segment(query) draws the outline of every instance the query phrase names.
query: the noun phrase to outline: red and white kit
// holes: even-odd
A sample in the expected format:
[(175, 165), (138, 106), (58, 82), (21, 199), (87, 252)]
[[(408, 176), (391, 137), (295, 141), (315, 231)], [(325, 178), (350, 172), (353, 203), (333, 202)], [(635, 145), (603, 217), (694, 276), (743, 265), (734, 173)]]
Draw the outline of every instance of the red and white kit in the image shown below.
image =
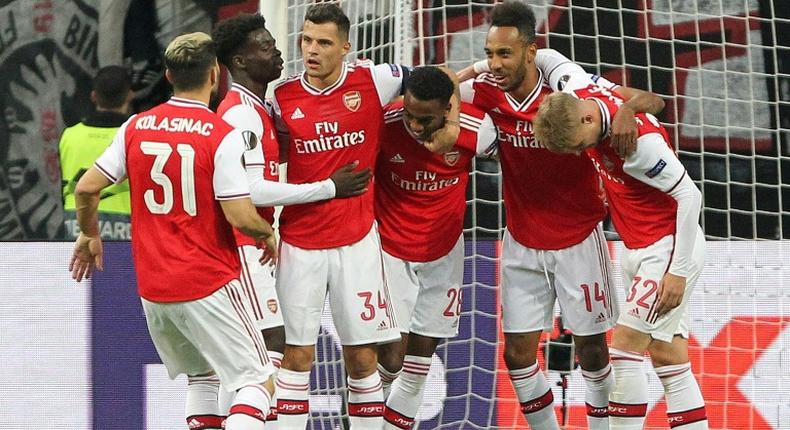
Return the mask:
[[(282, 304), (288, 344), (311, 345), (316, 342), (325, 295), (329, 295), (335, 324), (342, 343), (346, 345), (361, 345), (399, 338), (395, 318), (389, 308), (389, 295), (384, 283), (380, 244), (374, 223), (373, 204), (374, 182), (365, 194), (355, 197), (285, 207), (280, 219), (282, 242), (277, 275), (277, 289)], [(383, 124), (383, 106), (401, 91), (403, 80), (408, 70), (396, 65), (385, 64), (378, 65), (366, 61), (353, 64), (343, 63), (340, 78), (335, 84), (320, 90), (309, 84), (304, 74), (292, 77), (277, 86), (274, 91), (276, 112), (289, 136), (288, 155), (289, 164), (288, 181), (297, 184), (313, 182), (325, 178), (342, 166), (357, 160), (359, 169), (374, 168)]]
[(411, 133), (404, 121), (402, 102), (387, 106), (384, 114), (385, 122), (381, 150), (376, 166), (376, 178), (375, 209), (382, 243), (387, 280), (401, 332), (440, 338), (452, 337), (457, 334), (463, 279), (463, 224), (466, 205), (465, 193), (472, 159), (477, 155), (488, 156), (496, 149), (496, 129), (490, 117), (470, 104), (462, 103), (460, 119), (461, 132), (454, 149), (446, 154), (433, 154)]
[[(270, 106), (244, 86), (234, 83), (219, 106), (217, 112), (227, 123), (238, 129), (256, 136), (253, 141), (248, 134), (246, 139), (253, 147), (244, 152), (244, 162), (250, 184), (250, 192), (253, 202), (258, 208), (259, 214), (271, 224), (274, 225), (274, 206), (323, 200), (335, 197), (335, 189), (332, 181), (327, 179), (314, 183), (294, 185), (279, 182), (279, 145)], [(240, 279), (259, 329), (267, 329), (283, 325), (283, 319), (275, 287), (275, 280), (272, 266), (263, 266), (259, 262), (262, 252), (256, 245), (253, 239), (234, 229), (234, 234), (242, 267)]]
[(536, 59), (540, 74), (539, 83), (527, 98), (519, 102), (498, 87), (491, 75), (487, 73), (461, 84), (462, 100), (473, 104), (490, 115), (499, 130), (498, 148), (501, 164), (507, 228), (503, 241), (501, 264), (504, 332), (520, 333), (551, 329), (553, 320), (553, 303), (558, 300), (565, 324), (574, 334), (584, 336), (602, 333), (615, 325), (618, 309), (610, 276), (611, 272), (607, 246), (600, 223), (606, 213), (598, 178), (588, 158), (551, 153), (534, 139), (532, 123), (542, 99), (552, 91), (548, 78), (555, 87), (569, 71), (583, 71), (573, 63), (539, 55)]
[[(637, 114), (639, 133), (636, 152), (624, 160), (612, 148), (608, 137), (612, 118), (623, 101), (617, 93), (595, 85), (589, 85), (582, 76), (573, 76), (564, 90), (579, 98), (596, 100), (601, 113), (604, 139), (596, 146), (586, 150), (599, 174), (606, 189), (612, 220), (627, 249), (622, 258), (622, 265), (627, 290), (625, 311), (620, 317), (618, 323), (649, 334), (655, 339), (670, 342), (676, 333), (688, 338), (687, 302), (704, 263), (705, 239), (698, 222), (699, 202), (695, 204), (688, 199), (695, 186), (675, 154), (666, 131), (653, 115)], [(659, 319), (654, 311), (658, 287), (666, 271), (687, 278), (686, 289), (682, 303)]]
[(240, 162), (244, 147), (241, 131), (235, 131), (201, 102), (173, 97), (170, 101), (131, 118), (120, 128), (112, 144), (94, 164), (107, 178), (116, 183), (128, 176), (131, 188), (132, 226), (135, 232), (132, 243), (138, 286), (152, 339), (171, 377), (183, 373), (198, 375), (215, 371), (230, 390), (264, 381), (273, 371), (262, 340), (245, 308), (238, 276), (240, 268), (231, 228), (225, 219), (217, 200), (245, 198), (249, 196), (249, 187)]

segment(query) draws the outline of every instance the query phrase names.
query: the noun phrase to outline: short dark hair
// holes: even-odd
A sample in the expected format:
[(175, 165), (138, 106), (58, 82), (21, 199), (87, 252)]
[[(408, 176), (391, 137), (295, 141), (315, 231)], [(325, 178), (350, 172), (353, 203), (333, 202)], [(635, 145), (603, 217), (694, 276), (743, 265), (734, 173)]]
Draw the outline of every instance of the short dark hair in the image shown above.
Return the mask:
[(516, 1), (507, 1), (497, 5), (493, 9), (491, 15), (491, 25), (498, 27), (514, 27), (518, 29), (519, 33), (526, 43), (533, 43), (536, 38), (536, 34), (535, 30), (536, 24), (536, 19), (531, 7), (523, 3)]
[(450, 77), (439, 68), (432, 66), (416, 67), (409, 76), (406, 85), (406, 89), (411, 95), (419, 100), (424, 101), (438, 100), (442, 104), (446, 105), (449, 101), (454, 91), (454, 85)]
[(245, 46), (249, 34), (255, 31), (265, 29), (265, 18), (259, 14), (242, 13), (234, 17), (221, 21), (215, 27), (212, 34), (219, 62), (229, 68), (231, 68), (232, 58), (235, 55)]
[(106, 109), (113, 109), (121, 107), (127, 100), (131, 85), (131, 77), (128, 69), (121, 66), (114, 65), (104, 67), (99, 70), (93, 80), (93, 90), (95, 94), (96, 103), (99, 108)]
[(169, 44), (165, 51), (165, 64), (170, 74), (172, 87), (178, 91), (188, 91), (197, 89), (206, 84), (210, 72), (216, 63), (216, 53), (213, 41), (207, 34), (201, 32), (179, 35)]
[(335, 3), (318, 3), (309, 7), (305, 14), (305, 21), (310, 21), (316, 24), (334, 23), (345, 39), (347, 39), (350, 31), (350, 23), (349, 19), (339, 6)]

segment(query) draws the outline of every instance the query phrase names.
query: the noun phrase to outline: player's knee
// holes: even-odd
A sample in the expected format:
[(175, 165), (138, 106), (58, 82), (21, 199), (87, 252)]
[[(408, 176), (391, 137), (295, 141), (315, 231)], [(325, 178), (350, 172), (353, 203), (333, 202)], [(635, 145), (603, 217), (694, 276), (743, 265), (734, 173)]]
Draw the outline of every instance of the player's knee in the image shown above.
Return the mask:
[(605, 335), (600, 335), (579, 337), (575, 337), (574, 341), (576, 345), (576, 352), (582, 368), (589, 371), (599, 370), (605, 367), (609, 361), (609, 355)]
[(306, 346), (302, 346), (286, 345), (282, 362), (282, 367), (293, 371), (304, 372), (310, 371), (314, 360), (314, 345)]
[(402, 346), (401, 342), (390, 342), (392, 343), (383, 344), (378, 346), (378, 363), (390, 372), (397, 372), (401, 369), (404, 355), (405, 352)]
[(375, 347), (371, 345), (364, 345), (362, 346), (343, 346), (343, 352), (347, 373), (351, 378), (358, 379), (364, 378), (377, 371), (377, 355)]
[(687, 341), (679, 336), (675, 336), (672, 343), (670, 343), (654, 340), (648, 348), (653, 366), (658, 367), (688, 363), (689, 361)]
[(643, 333), (629, 327), (622, 325), (618, 325), (615, 329), (613, 334), (611, 347), (621, 350), (630, 352), (641, 353), (645, 352), (650, 344), (652, 339), (649, 334)]
[(505, 334), (505, 340), (504, 359), (508, 369), (521, 369), (533, 365), (537, 358), (537, 345), (540, 333), (536, 335), (530, 334)]

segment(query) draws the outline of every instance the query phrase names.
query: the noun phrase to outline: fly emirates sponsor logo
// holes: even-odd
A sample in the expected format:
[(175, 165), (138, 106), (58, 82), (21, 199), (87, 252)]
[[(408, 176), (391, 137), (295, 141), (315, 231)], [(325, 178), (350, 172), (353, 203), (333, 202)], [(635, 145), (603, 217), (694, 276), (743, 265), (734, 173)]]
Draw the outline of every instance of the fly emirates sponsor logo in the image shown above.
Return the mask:
[(437, 179), (437, 173), (429, 171), (416, 170), (414, 180), (401, 177), (394, 172), (391, 172), (391, 179), (394, 184), (407, 191), (436, 191), (458, 184), (461, 180), (457, 177)]
[(498, 140), (501, 146), (503, 144), (508, 144), (515, 148), (546, 148), (536, 140), (533, 135), (533, 127), (531, 122), (518, 120), (515, 123), (515, 131), (513, 132), (506, 131), (506, 127), (499, 128), (498, 135)]
[(174, 132), (196, 133), (202, 136), (210, 136), (215, 124), (208, 122), (204, 122), (190, 118), (175, 117), (175, 118), (166, 117), (158, 119), (156, 115), (146, 115), (138, 120), (134, 129), (141, 130), (148, 130)]
[(365, 142), (365, 130), (339, 132), (339, 122), (322, 121), (314, 124), (317, 137), (312, 139), (295, 138), (294, 143), (297, 153), (302, 154), (307, 154), (341, 149), (361, 144)]

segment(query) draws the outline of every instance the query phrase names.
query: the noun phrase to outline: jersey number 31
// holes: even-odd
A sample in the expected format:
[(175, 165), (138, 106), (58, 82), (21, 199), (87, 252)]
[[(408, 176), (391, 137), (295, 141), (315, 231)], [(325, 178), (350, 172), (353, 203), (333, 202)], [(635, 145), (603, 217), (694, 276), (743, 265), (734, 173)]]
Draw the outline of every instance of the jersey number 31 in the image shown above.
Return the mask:
[[(173, 151), (170, 145), (166, 143), (143, 141), (140, 146), (142, 152), (147, 155), (152, 155), (156, 157), (152, 166), (150, 173), (152, 181), (161, 187), (163, 191), (163, 202), (156, 202), (154, 190), (149, 189), (144, 192), (144, 201), (149, 211), (153, 214), (168, 214), (173, 208), (173, 185), (171, 180), (163, 171), (165, 166)], [(184, 211), (191, 216), (195, 216), (197, 212), (195, 193), (194, 167), (195, 153), (194, 149), (188, 144), (177, 144), (176, 149), (181, 159), (181, 184), (182, 206)]]

